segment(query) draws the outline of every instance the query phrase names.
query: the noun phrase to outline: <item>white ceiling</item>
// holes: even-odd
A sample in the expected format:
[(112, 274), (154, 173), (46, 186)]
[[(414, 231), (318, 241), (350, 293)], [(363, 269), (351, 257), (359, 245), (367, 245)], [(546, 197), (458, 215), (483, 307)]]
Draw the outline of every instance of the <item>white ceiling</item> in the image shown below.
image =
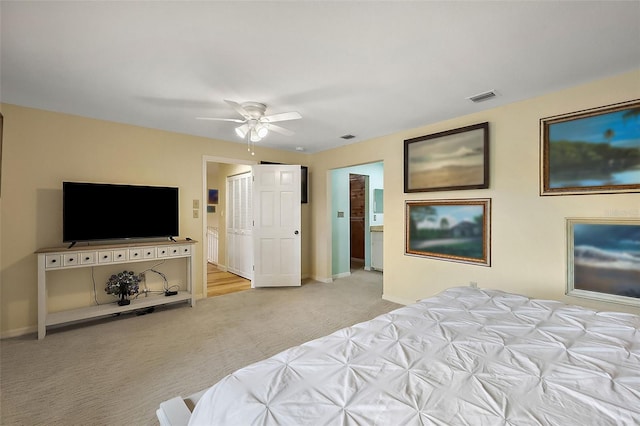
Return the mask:
[[(195, 116), (240, 117), (223, 100), (256, 101), (268, 104), (267, 114), (298, 110), (302, 120), (278, 123), (296, 133), (293, 137), (272, 133), (259, 144), (278, 149), (295, 150), (298, 146), (311, 153), (412, 128), (509, 103), (640, 68), (640, 1), (591, 1), (587, 2), (391, 1), (378, 2), (332, 1), (161, 1), (0, 1), (1, 27), (0, 98), (2, 102), (241, 143), (233, 131), (235, 123), (196, 120)], [(465, 98), (489, 90), (496, 90), (497, 98), (476, 104)], [(339, 137), (347, 133), (357, 137), (347, 142)]]

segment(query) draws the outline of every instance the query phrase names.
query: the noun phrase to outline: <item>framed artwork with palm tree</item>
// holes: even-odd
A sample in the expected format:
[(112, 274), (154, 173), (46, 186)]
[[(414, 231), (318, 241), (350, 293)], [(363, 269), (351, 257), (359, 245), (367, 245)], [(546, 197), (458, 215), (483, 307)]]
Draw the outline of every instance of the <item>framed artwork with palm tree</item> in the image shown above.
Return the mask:
[(436, 259), (487, 266), (491, 265), (490, 246), (490, 210), (491, 199), (466, 199), (462, 200), (443, 200), (405, 201), (405, 254)]
[(560, 195), (626, 192), (640, 192), (640, 99), (617, 104), (540, 119), (540, 146), (541, 154), (540, 195)]

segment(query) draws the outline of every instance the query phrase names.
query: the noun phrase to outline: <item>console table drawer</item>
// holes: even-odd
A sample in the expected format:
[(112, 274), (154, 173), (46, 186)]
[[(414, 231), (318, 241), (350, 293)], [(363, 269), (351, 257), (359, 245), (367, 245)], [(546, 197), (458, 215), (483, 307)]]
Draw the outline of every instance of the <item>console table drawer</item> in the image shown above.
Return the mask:
[(113, 262), (113, 252), (111, 251), (99, 251), (98, 254), (98, 263), (109, 263)]
[(96, 252), (84, 252), (79, 255), (80, 260), (80, 264), (84, 265), (88, 265), (93, 264), (96, 262)]
[(156, 257), (156, 248), (154, 247), (150, 248), (147, 248), (143, 249), (143, 253), (142, 255), (144, 259), (152, 259)]
[(45, 258), (45, 268), (48, 269), (58, 268), (62, 267), (62, 256), (59, 254), (52, 254), (50, 255), (46, 255)]
[(137, 249), (129, 249), (129, 259), (131, 260), (135, 260), (142, 259), (143, 257), (143, 250), (139, 248), (135, 248)]
[(68, 254), (64, 254), (63, 257), (63, 266), (67, 267), (76, 265), (80, 263), (78, 259), (80, 254), (76, 253), (70, 253)]
[(114, 250), (113, 253), (113, 260), (116, 261), (125, 261), (128, 259), (127, 254), (127, 250), (123, 249), (124, 250)]

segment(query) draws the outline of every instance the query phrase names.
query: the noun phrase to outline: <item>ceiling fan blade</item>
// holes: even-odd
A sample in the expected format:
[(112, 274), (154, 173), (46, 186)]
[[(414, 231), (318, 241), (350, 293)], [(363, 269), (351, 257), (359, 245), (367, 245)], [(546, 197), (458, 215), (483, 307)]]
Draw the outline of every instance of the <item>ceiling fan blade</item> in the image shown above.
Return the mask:
[(290, 136), (294, 134), (294, 132), (277, 125), (269, 123), (265, 123), (269, 131), (273, 131), (287, 136)]
[(202, 117), (196, 117), (196, 119), (201, 120), (218, 121), (222, 121), (239, 123), (243, 123), (247, 120), (235, 119), (222, 118)]
[(261, 122), (270, 123), (281, 121), (301, 119), (303, 117), (297, 112), (287, 112), (283, 113), (280, 113), (262, 117), (260, 120)]
[(249, 119), (253, 117), (244, 108), (243, 106), (238, 103), (230, 100), (223, 100), (229, 105), (237, 112), (246, 119)]

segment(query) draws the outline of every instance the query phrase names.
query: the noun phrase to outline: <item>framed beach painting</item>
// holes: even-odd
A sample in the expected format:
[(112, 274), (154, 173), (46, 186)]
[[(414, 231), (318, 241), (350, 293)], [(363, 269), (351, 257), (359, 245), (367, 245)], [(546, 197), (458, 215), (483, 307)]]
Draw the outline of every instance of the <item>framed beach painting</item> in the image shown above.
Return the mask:
[(490, 199), (468, 199), (464, 200), (446, 200), (406, 201), (405, 226), (405, 254), (430, 258), (474, 264), (486, 266), (490, 266)]
[(640, 192), (640, 99), (628, 102), (540, 119), (541, 158), (540, 195), (559, 195), (628, 192)]
[(599, 219), (567, 218), (567, 295), (640, 306), (640, 219)]
[(477, 124), (406, 140), (404, 142), (404, 193), (419, 192), (489, 188), (489, 126), (487, 122)]

